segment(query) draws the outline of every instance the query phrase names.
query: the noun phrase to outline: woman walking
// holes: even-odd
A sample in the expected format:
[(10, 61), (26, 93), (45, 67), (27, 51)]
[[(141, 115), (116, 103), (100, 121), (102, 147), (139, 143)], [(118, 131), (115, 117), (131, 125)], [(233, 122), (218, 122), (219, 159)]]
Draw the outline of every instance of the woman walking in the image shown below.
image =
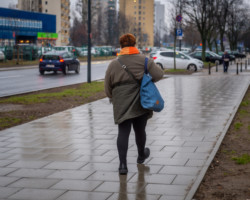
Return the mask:
[[(109, 65), (105, 77), (105, 90), (106, 94), (110, 99), (113, 105), (114, 120), (115, 124), (118, 124), (118, 130), (117, 145), (120, 163), (119, 168), (119, 173), (124, 175), (128, 173), (127, 164), (127, 154), (129, 137), (132, 125), (134, 130), (138, 154), (137, 163), (141, 164), (149, 157), (150, 153), (149, 148), (145, 148), (146, 140), (146, 134), (145, 130), (148, 118), (152, 117), (152, 111), (142, 108), (140, 101), (140, 88), (138, 84), (124, 68), (127, 68), (134, 76), (137, 80), (141, 82), (144, 72), (145, 55), (140, 54), (139, 50), (135, 47), (136, 43), (136, 39), (134, 35), (130, 34), (121, 35), (119, 42), (121, 47), (121, 51), (118, 59), (114, 59)], [(153, 59), (149, 59), (147, 68), (154, 82), (160, 80), (163, 76), (163, 70), (154, 63)]]

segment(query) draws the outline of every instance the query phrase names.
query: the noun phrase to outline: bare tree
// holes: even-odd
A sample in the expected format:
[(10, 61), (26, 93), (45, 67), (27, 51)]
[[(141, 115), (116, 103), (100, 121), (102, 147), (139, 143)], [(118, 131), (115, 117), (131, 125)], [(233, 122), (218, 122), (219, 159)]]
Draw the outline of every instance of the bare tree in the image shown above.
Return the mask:
[(154, 46), (156, 46), (160, 47), (161, 43), (160, 33), (158, 29), (157, 29), (155, 33), (154, 34)]
[(245, 7), (244, 7), (242, 3), (241, 5), (235, 2), (230, 8), (229, 11), (228, 27), (227, 34), (229, 41), (230, 45), (230, 49), (233, 50), (237, 49), (237, 44), (239, 40), (240, 34), (247, 28), (248, 22), (247, 17), (248, 19), (248, 13)]
[(214, 14), (214, 15), (216, 18), (218, 34), (220, 41), (221, 51), (223, 51), (225, 50), (224, 43), (224, 39), (228, 22), (229, 18), (228, 20), (230, 10), (234, 3), (235, 4), (241, 4), (244, 2), (241, 0), (216, 0), (217, 13), (216, 11)]
[(202, 60), (204, 61), (205, 59), (205, 55), (206, 45), (210, 32), (213, 30), (214, 26), (213, 16), (214, 14), (214, 6), (215, 0), (188, 0), (190, 1), (186, 1), (187, 8), (186, 10), (186, 14), (187, 14), (191, 21), (195, 23), (200, 34), (201, 39), (202, 43)]
[(200, 40), (200, 35), (194, 23), (193, 23), (189, 21), (183, 26), (183, 28), (184, 36), (183, 41), (185, 41), (185, 43), (191, 46), (191, 50), (194, 51), (196, 47), (200, 44), (201, 38)]
[(71, 28), (70, 33), (71, 40), (71, 44), (75, 46), (82, 46), (87, 44), (88, 38), (86, 26), (82, 23), (82, 21), (75, 16), (74, 18), (73, 25)]

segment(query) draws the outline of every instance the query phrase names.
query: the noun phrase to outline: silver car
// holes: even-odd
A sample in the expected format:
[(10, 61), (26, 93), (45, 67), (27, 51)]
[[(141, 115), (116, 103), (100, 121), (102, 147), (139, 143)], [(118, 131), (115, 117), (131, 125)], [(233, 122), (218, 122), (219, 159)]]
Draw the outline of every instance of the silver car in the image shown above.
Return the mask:
[(5, 56), (3, 52), (1, 50), (0, 53), (0, 61), (4, 61), (5, 60)]
[[(195, 59), (189, 56), (184, 53), (177, 51), (175, 52), (176, 56), (176, 68), (179, 69), (186, 69), (192, 71), (194, 71), (201, 70), (204, 66), (203, 62), (197, 59)], [(173, 69), (174, 67), (174, 51), (170, 50), (171, 51), (160, 51), (156, 52), (153, 56), (153, 58), (156, 64), (157, 64), (163, 69)]]

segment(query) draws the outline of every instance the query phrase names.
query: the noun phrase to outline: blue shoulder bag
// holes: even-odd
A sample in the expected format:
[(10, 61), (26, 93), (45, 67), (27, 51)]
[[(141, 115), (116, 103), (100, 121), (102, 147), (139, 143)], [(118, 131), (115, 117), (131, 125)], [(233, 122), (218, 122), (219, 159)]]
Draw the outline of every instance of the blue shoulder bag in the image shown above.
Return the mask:
[(152, 80), (152, 78), (148, 72), (147, 67), (148, 62), (148, 58), (146, 56), (145, 60), (144, 69), (144, 73), (141, 84), (139, 82), (134, 76), (127, 68), (124, 64), (123, 65), (119, 59), (118, 60), (119, 62), (122, 66), (125, 71), (137, 82), (140, 87), (140, 96), (141, 106), (146, 109), (152, 110), (156, 112), (160, 112), (164, 107), (164, 101), (160, 94), (160, 93), (156, 86)]
[(148, 72), (147, 67), (148, 59), (146, 56), (145, 60), (144, 73), (141, 84), (140, 90), (140, 94), (141, 104), (143, 108), (155, 111), (156, 112), (160, 112), (164, 107), (164, 101), (160, 94), (160, 93), (156, 86), (152, 80), (152, 78)]

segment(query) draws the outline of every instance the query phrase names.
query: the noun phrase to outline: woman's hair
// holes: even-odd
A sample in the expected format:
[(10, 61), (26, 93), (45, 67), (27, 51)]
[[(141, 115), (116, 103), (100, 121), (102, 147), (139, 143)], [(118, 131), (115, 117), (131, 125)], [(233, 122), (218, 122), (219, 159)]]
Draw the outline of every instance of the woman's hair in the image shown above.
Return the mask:
[(136, 43), (136, 39), (134, 35), (129, 33), (127, 34), (125, 34), (121, 36), (119, 40), (121, 48), (128, 47), (132, 47), (130, 46), (134, 47)]

